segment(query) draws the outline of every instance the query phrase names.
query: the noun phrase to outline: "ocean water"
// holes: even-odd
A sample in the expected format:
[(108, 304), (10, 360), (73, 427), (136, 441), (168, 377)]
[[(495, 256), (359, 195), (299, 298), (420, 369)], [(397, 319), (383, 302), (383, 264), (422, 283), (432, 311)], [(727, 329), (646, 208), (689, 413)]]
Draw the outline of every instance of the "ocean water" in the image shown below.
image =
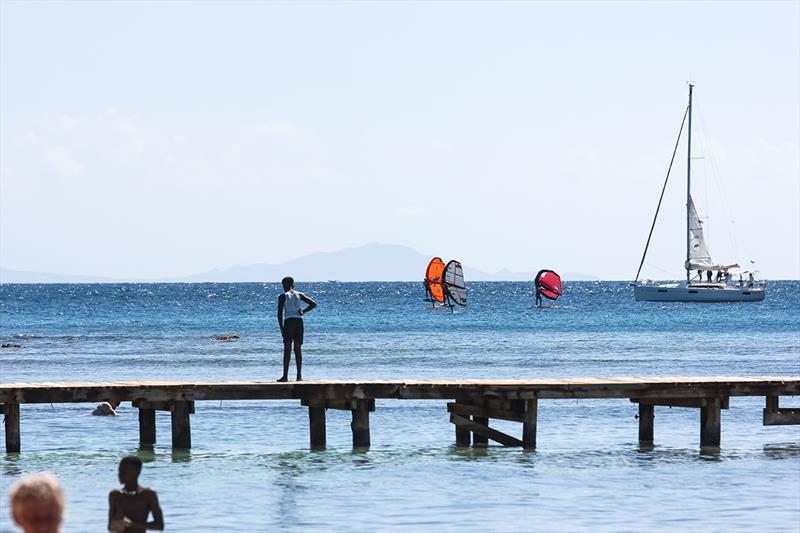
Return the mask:
[[(639, 449), (635, 405), (625, 400), (540, 400), (537, 451), (529, 452), (492, 445), (487, 448), (457, 449), (444, 402), (380, 400), (371, 418), (372, 448), (352, 451), (348, 413), (328, 411), (328, 449), (309, 450), (307, 412), (297, 401), (198, 402), (192, 419), (192, 452), (171, 452), (168, 413), (157, 414), (159, 442), (151, 453), (137, 451), (138, 414), (128, 403), (115, 418), (91, 417), (91, 404), (22, 405), (22, 454), (0, 454), (0, 531), (15, 531), (8, 513), (8, 489), (24, 474), (45, 470), (59, 475), (69, 500), (64, 532), (105, 531), (108, 491), (116, 487), (116, 467), (120, 457), (137, 452), (145, 462), (141, 482), (158, 490), (168, 531), (202, 532), (419, 530), (566, 531), (800, 531), (800, 426), (761, 426), (762, 398), (734, 398), (722, 417), (722, 447), (718, 454), (699, 453), (699, 410), (656, 408), (654, 449)], [(305, 379), (425, 379), (631, 376), (800, 375), (800, 282), (770, 282), (766, 302), (741, 304), (635, 303), (630, 286), (621, 282), (568, 282), (559, 309), (535, 309), (530, 283), (470, 283), (470, 307), (457, 313), (426, 311), (420, 283), (298, 283), (298, 288), (318, 300), (319, 308), (306, 317)], [(0, 342), (23, 345), (0, 350), (0, 382), (156, 379), (275, 379), (280, 375), (281, 343), (275, 316), (277, 284), (0, 285)], [(238, 332), (238, 341), (216, 342), (213, 335)], [(498, 423), (497, 428), (520, 432), (513, 423)], [(800, 406), (799, 398), (788, 398), (781, 406)]]

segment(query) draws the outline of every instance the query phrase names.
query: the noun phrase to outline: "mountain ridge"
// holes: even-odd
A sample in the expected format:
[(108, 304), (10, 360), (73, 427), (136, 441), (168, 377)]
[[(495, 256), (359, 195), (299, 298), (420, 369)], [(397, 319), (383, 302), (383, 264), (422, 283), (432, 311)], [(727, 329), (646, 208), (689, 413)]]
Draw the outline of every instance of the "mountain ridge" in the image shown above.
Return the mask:
[[(422, 279), (425, 268), (431, 256), (420, 253), (407, 246), (372, 242), (360, 246), (345, 248), (336, 251), (311, 253), (282, 263), (256, 263), (248, 265), (236, 265), (222, 269), (217, 268), (204, 272), (179, 277), (147, 279), (141, 278), (114, 278), (98, 276), (29, 272), (0, 268), (0, 283), (113, 283), (136, 282), (250, 282), (277, 281), (288, 274), (301, 281), (417, 281)], [(537, 272), (515, 272), (505, 269), (492, 273), (464, 266), (466, 281), (531, 281)], [(565, 280), (597, 280), (594, 276), (568, 272), (562, 275)]]

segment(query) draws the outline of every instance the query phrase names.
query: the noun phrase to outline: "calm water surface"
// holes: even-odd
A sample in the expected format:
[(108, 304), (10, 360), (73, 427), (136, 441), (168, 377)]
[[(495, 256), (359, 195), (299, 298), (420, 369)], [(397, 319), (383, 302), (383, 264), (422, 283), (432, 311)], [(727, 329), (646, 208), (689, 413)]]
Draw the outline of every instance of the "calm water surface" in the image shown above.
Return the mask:
[[(540, 401), (537, 451), (533, 453), (493, 446), (486, 449), (456, 449), (444, 402), (380, 401), (371, 419), (373, 447), (356, 453), (350, 448), (349, 413), (328, 412), (328, 450), (308, 450), (307, 411), (295, 402), (199, 402), (192, 419), (193, 449), (189, 454), (170, 452), (168, 414), (158, 413), (159, 443), (153, 452), (137, 452), (138, 422), (136, 410), (125, 404), (116, 418), (91, 417), (89, 404), (22, 406), (22, 455), (0, 455), (0, 531), (13, 531), (7, 507), (8, 488), (23, 474), (45, 470), (56, 473), (64, 483), (69, 504), (65, 532), (105, 531), (108, 491), (116, 486), (115, 468), (122, 455), (138, 453), (146, 463), (141, 482), (158, 489), (169, 531), (361, 530), (634, 531), (646, 530), (800, 531), (800, 427), (762, 427), (763, 398), (734, 398), (723, 415), (722, 448), (718, 455), (700, 455), (698, 410), (656, 408), (656, 448), (642, 451), (637, 444), (636, 405), (624, 400)], [(637, 303), (625, 282), (570, 282), (557, 310), (535, 310), (529, 283), (471, 283), (469, 309), (456, 314), (425, 311), (418, 283), (299, 283), (321, 306), (306, 318), (305, 370), (306, 379), (518, 378), (616, 376), (800, 374), (800, 282), (772, 282), (765, 303), (707, 305)], [(0, 285), (0, 342), (21, 344), (24, 348), (0, 350), (0, 381), (171, 379), (274, 379), (279, 376), (281, 343), (275, 320), (276, 284), (126, 284), (122, 285)], [(237, 331), (241, 340), (222, 343), (213, 335)], [(499, 422), (497, 428), (518, 432), (520, 428)], [(800, 406), (796, 397), (783, 403)]]

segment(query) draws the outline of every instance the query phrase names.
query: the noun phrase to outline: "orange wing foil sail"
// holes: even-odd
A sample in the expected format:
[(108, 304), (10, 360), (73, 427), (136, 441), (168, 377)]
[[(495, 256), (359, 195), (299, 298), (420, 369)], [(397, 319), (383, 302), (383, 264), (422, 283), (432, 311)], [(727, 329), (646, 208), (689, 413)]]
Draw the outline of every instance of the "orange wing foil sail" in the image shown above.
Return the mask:
[(426, 270), (425, 279), (425, 283), (426, 291), (431, 301), (440, 302), (445, 302), (445, 297), (444, 289), (442, 284), (444, 271), (446, 266), (440, 257), (434, 257), (430, 262)]

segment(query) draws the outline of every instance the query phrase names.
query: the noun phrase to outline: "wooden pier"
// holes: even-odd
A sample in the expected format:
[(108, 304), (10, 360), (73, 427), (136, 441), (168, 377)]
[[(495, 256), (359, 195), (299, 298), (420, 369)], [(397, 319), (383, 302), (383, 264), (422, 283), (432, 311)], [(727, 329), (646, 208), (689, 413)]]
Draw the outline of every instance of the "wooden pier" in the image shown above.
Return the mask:
[[(554, 399), (627, 399), (639, 405), (639, 441), (644, 445), (652, 444), (654, 437), (654, 410), (662, 406), (699, 409), (700, 448), (719, 448), (721, 431), (721, 410), (728, 409), (730, 397), (759, 396), (766, 398), (762, 424), (767, 425), (800, 424), (800, 408), (780, 408), (779, 397), (800, 395), (800, 376), (755, 377), (619, 378), (593, 378), (534, 380), (385, 381), (311, 381), (283, 383), (254, 381), (202, 382), (174, 381), (22, 383), (0, 384), (0, 411), (4, 414), (6, 451), (12, 454), (21, 450), (20, 404), (130, 401), (139, 411), (139, 441), (142, 448), (151, 448), (156, 442), (155, 411), (171, 412), (172, 446), (176, 449), (190, 449), (192, 444), (190, 422), (197, 400), (279, 400), (296, 399), (309, 410), (310, 446), (317, 448), (326, 446), (326, 409), (351, 410), (353, 447), (361, 448), (370, 446), (370, 413), (376, 409), (376, 400), (452, 400), (446, 404), (450, 422), (454, 424), (456, 445), (486, 445), (490, 440), (504, 445), (535, 449), (536, 443), (538, 401)], [(520, 436), (510, 435), (489, 426), (492, 419), (522, 423)]]

